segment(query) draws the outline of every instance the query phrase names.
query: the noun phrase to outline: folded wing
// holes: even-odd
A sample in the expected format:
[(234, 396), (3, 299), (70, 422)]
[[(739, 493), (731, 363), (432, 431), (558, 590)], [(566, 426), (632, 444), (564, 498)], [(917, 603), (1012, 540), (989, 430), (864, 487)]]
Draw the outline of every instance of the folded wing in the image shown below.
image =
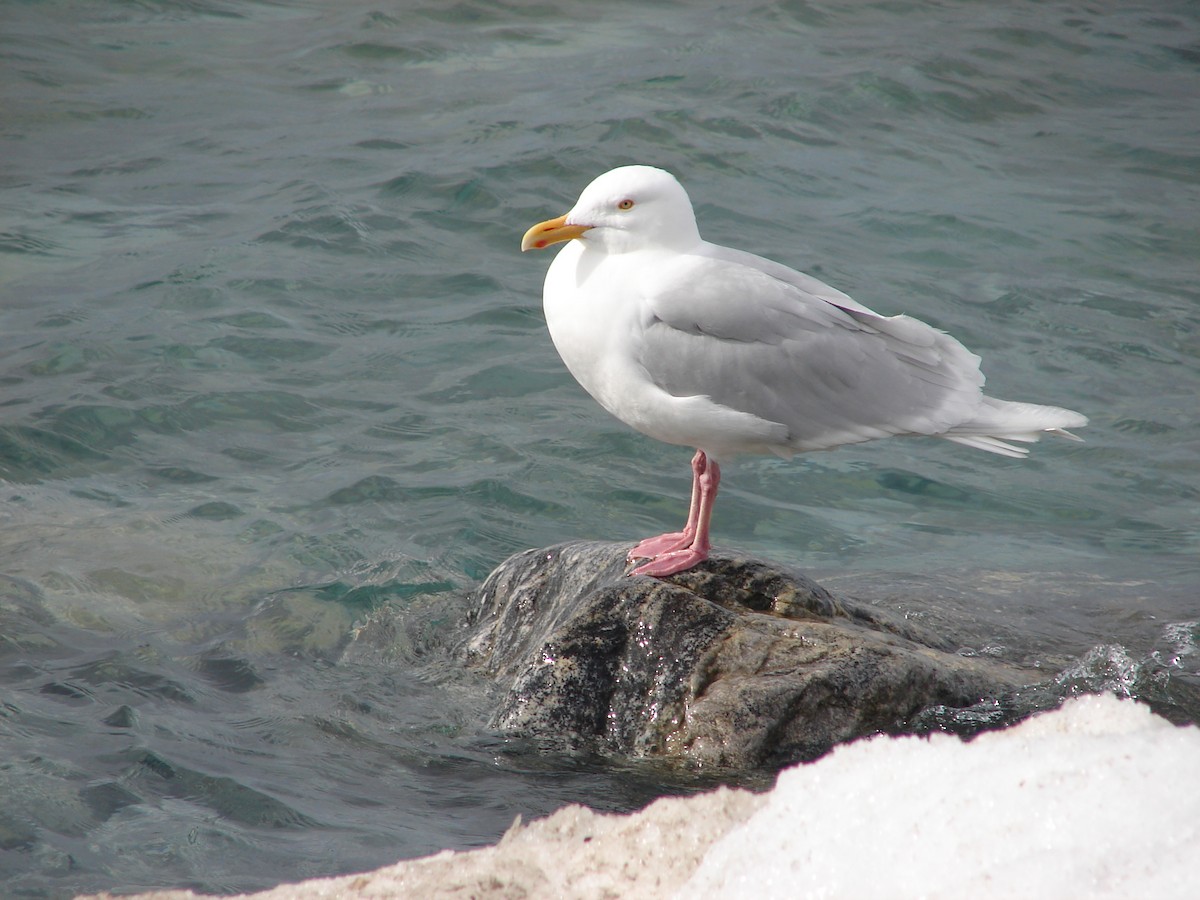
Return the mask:
[(983, 402), (979, 359), (947, 334), (906, 316), (883, 317), (815, 279), (770, 262), (766, 272), (756, 256), (709, 245), (717, 252), (680, 256), (661, 268), (647, 283), (640, 363), (658, 386), (676, 397), (706, 396), (716, 403), (787, 427), (787, 450), (814, 450), (898, 434), (939, 435), (972, 420)]

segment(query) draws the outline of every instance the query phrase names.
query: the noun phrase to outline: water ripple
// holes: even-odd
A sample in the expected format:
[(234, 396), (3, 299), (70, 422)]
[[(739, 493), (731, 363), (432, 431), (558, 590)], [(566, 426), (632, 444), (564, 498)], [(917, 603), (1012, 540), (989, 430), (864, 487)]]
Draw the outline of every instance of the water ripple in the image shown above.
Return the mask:
[[(0, 727), (8, 752), (0, 773), (0, 873), (9, 892), (43, 896), (173, 885), (236, 892), (496, 838), (513, 819), (577, 800), (621, 809), (679, 784), (584, 762), (538, 758), (479, 733), (478, 694), (435, 660), (464, 595), (507, 553), (573, 536), (625, 539), (675, 526), (688, 490), (687, 451), (643, 440), (603, 414), (563, 370), (544, 331), (538, 296), (547, 258), (519, 255), (517, 240), (528, 224), (564, 211), (591, 176), (620, 163), (649, 162), (677, 170), (691, 190), (705, 235), (805, 268), (886, 313), (909, 312), (950, 331), (980, 353), (996, 394), (1077, 407), (1093, 417), (1083, 445), (1044, 444), (1022, 465), (925, 442), (897, 441), (794, 461), (736, 461), (716, 526), (719, 541), (809, 568), (836, 588), (853, 574), (963, 647), (1043, 671), (1048, 688), (967, 714), (966, 730), (1079, 689), (1127, 692), (1180, 722), (1200, 716), (1194, 621), (1200, 328), (1195, 280), (1200, 20), (1188, 2), (1104, 6), (937, 4), (723, 4), (495, 4), (251, 4), (196, 0), (141, 4), (47, 2), (6, 6), (0, 53), (5, 75), (0, 214), (4, 330), (0, 337), (0, 561)], [(345, 656), (349, 637), (380, 609), (404, 611), (390, 650)]]

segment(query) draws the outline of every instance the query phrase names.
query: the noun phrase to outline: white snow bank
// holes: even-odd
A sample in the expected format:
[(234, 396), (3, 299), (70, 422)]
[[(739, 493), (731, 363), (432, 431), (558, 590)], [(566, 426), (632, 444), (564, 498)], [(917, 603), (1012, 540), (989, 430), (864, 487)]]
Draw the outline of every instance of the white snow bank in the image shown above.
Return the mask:
[(766, 805), (712, 847), (698, 870), (676, 896), (691, 898), (933, 898), (1200, 897), (1200, 729), (1175, 727), (1140, 705), (1106, 695), (1074, 699), (1057, 712), (1040, 715), (1008, 730), (983, 734), (968, 744), (952, 737), (874, 739), (843, 746), (814, 764), (782, 772)]
[[(783, 772), (769, 796), (723, 789), (697, 797), (664, 799), (631, 816), (600, 815), (576, 805), (512, 831), (496, 846), (460, 853), (446, 852), (363, 874), (283, 886), (255, 896), (277, 900), (324, 897), (517, 898), (822, 898), (1010, 898), (1200, 898), (1200, 729), (1175, 727), (1134, 702), (1101, 696), (1081, 698), (1005, 731), (986, 733), (967, 744), (950, 736), (877, 738), (844, 746), (818, 761)], [(189, 892), (161, 892), (143, 897), (179, 900)]]

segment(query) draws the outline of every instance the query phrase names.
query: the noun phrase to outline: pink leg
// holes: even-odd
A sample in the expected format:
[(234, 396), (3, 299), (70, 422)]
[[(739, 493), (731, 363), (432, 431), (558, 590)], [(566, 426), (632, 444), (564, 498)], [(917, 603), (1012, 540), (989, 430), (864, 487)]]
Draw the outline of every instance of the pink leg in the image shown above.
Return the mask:
[[(709, 536), (711, 516), (720, 481), (720, 471), (717, 462), (708, 459), (702, 451), (698, 451), (693, 461), (695, 477), (694, 484), (696, 488), (694, 536), (690, 544), (663, 551), (646, 563), (634, 569), (630, 574), (661, 577), (687, 570), (707, 558), (711, 547)], [(689, 521), (691, 525), (693, 516), (689, 514)]]
[(707, 463), (706, 455), (698, 449), (692, 460), (693, 479), (690, 506), (687, 521), (682, 532), (666, 533), (659, 536), (645, 539), (631, 549), (627, 555), (627, 560), (631, 562), (636, 559), (644, 559), (651, 560), (663, 553), (690, 546), (695, 537), (700, 497), (700, 476)]

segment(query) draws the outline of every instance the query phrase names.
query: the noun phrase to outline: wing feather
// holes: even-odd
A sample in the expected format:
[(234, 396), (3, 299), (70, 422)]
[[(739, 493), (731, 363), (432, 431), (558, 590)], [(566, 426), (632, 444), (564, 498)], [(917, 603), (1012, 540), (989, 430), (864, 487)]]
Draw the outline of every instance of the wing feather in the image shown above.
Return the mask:
[(759, 258), (739, 253), (734, 259), (695, 255), (681, 256), (659, 269), (646, 285), (639, 362), (658, 386), (675, 397), (703, 395), (717, 404), (786, 426), (790, 449), (818, 449), (895, 434), (939, 434), (971, 418), (981, 401), (979, 359), (951, 337), (913, 318), (883, 317), (828, 288), (836, 303), (799, 285), (823, 283), (809, 277), (784, 279), (745, 263)]

